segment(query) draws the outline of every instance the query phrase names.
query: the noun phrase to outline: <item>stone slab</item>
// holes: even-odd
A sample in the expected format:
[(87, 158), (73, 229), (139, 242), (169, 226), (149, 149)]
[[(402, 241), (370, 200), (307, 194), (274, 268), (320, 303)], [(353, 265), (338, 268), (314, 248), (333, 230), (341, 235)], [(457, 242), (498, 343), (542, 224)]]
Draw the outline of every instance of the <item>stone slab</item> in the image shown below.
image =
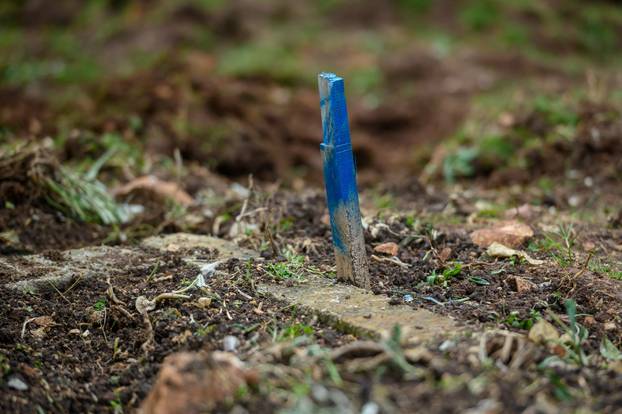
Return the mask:
[(404, 337), (428, 340), (448, 332), (454, 332), (458, 330), (456, 322), (452, 318), (434, 313), (425, 309), (415, 309), (406, 305), (390, 305), (387, 295), (376, 295), (367, 291), (353, 286), (337, 283), (333, 280), (316, 276), (308, 277), (306, 282), (295, 286), (288, 286), (280, 284), (260, 284), (257, 289), (261, 292), (320, 313), (329, 315), (352, 326), (353, 328), (382, 335), (388, 334), (395, 324), (401, 325)]

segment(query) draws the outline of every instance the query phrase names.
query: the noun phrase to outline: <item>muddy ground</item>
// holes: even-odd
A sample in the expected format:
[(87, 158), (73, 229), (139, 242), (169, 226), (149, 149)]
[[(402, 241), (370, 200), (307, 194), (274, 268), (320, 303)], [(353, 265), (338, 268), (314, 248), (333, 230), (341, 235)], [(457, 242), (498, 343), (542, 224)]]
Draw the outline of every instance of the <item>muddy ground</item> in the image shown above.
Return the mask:
[[(622, 412), (622, 247), (622, 129), (619, 60), (614, 54), (622, 42), (622, 9), (613, 2), (506, 2), (484, 0), (372, 2), (329, 1), (295, 6), (286, 1), (252, 2), (141, 1), (77, 2), (66, 0), (52, 10), (39, 1), (9, 2), (0, 8), (0, 386), (0, 411), (22, 413), (175, 412), (392, 413), (417, 411), (487, 413)], [(322, 135), (315, 78), (320, 69), (344, 74), (374, 300), (343, 312), (358, 295), (336, 279), (318, 147)], [(509, 220), (530, 230), (519, 240), (502, 239), (516, 251), (499, 258), (472, 233), (501, 226)], [(441, 334), (420, 323), (385, 326), (387, 308), (409, 320), (423, 314), (453, 328)], [(299, 294), (332, 287), (353, 292), (308, 303)]]

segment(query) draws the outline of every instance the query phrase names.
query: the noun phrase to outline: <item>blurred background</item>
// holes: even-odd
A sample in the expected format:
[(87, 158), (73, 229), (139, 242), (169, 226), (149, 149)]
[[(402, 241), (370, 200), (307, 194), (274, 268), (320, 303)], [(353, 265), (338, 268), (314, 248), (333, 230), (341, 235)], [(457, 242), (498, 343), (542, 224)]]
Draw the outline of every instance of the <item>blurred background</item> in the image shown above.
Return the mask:
[(613, 1), (524, 0), (511, 2), (492, 0), (307, 1), (146, 0), (142, 1), (62, 0), (52, 4), (43, 0), (5, 0), (0, 7), (1, 138), (39, 139), (50, 136), (64, 159), (94, 160), (115, 140), (135, 155), (128, 166), (139, 168), (144, 156), (172, 158), (175, 148), (189, 162), (195, 161), (224, 176), (243, 177), (250, 173), (267, 180), (303, 178), (317, 183), (321, 179), (317, 149), (321, 134), (315, 84), (318, 71), (334, 71), (346, 77), (359, 169), (372, 174), (420, 173), (437, 142), (457, 132), (476, 99), (487, 94), (492, 112), (506, 106), (520, 81), (521, 91), (529, 91), (529, 82), (540, 81), (536, 91), (565, 93), (568, 82), (583, 80), (587, 69), (618, 63), (622, 37), (622, 9)]
[[(0, 3), (0, 143), (4, 153), (20, 151), (29, 142), (51, 150), (52, 158), (81, 176), (96, 177), (110, 188), (123, 185), (148, 174), (177, 183), (193, 198), (205, 187), (215, 188), (231, 179), (245, 184), (250, 173), (260, 182), (275, 182), (295, 190), (321, 185), (319, 146), (321, 130), (316, 80), (319, 71), (333, 71), (345, 77), (359, 181), (364, 189), (395, 185), (404, 195), (425, 183), (443, 185), (464, 182), (491, 188), (508, 185), (538, 185), (543, 203), (552, 197), (559, 181), (620, 186), (620, 119), (617, 106), (622, 96), (619, 51), (622, 45), (622, 8), (614, 1), (546, 0), (395, 0), (323, 0), (300, 2), (281, 0), (110, 0), (5, 0)], [(2, 196), (13, 204), (27, 192), (12, 188)]]

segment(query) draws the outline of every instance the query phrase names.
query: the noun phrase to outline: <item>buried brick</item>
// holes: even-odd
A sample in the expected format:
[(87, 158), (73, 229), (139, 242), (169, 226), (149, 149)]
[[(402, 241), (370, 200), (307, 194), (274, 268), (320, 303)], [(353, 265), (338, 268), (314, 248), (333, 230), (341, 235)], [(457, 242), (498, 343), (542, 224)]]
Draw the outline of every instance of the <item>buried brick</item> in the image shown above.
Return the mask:
[(157, 236), (144, 239), (140, 246), (129, 248), (114, 246), (96, 246), (70, 250), (63, 252), (64, 260), (59, 262), (52, 261), (39, 254), (14, 257), (8, 256), (0, 259), (0, 269), (8, 275), (0, 284), (8, 288), (30, 293), (38, 293), (46, 291), (63, 291), (79, 283), (84, 283), (90, 279), (104, 278), (108, 275), (114, 276), (119, 270), (121, 265), (152, 254), (151, 248), (164, 252), (180, 252), (184, 253), (183, 261), (190, 265), (202, 266), (209, 263), (205, 260), (191, 253), (197, 249), (210, 249), (216, 252), (217, 260), (226, 260), (233, 257), (243, 260), (258, 256), (256, 252), (239, 247), (233, 242), (209, 236), (178, 233), (162, 236)]
[(406, 305), (391, 305), (389, 296), (374, 294), (364, 289), (344, 284), (335, 283), (328, 279), (315, 276), (309, 276), (304, 284), (292, 286), (263, 283), (258, 285), (258, 291), (289, 303), (306, 308), (330, 320), (344, 331), (348, 331), (358, 335), (365, 334), (375, 336), (386, 336), (395, 325), (401, 325), (405, 337), (420, 340), (429, 340), (449, 332), (458, 333), (460, 329), (452, 318), (434, 313), (425, 309), (415, 309)]

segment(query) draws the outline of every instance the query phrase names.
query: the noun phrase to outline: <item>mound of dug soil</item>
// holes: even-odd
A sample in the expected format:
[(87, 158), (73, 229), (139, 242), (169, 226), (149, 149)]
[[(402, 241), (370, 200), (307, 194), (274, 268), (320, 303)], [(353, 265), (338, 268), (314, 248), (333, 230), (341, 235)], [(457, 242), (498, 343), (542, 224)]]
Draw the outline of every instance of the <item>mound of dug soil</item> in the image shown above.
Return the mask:
[(55, 249), (88, 244), (100, 239), (106, 234), (101, 226), (78, 221), (62, 213), (58, 208), (64, 203), (52, 189), (51, 183), (62, 182), (60, 166), (51, 152), (38, 148), (20, 151), (0, 158), (0, 198), (3, 204), (0, 209), (0, 252), (40, 250), (41, 249)]

